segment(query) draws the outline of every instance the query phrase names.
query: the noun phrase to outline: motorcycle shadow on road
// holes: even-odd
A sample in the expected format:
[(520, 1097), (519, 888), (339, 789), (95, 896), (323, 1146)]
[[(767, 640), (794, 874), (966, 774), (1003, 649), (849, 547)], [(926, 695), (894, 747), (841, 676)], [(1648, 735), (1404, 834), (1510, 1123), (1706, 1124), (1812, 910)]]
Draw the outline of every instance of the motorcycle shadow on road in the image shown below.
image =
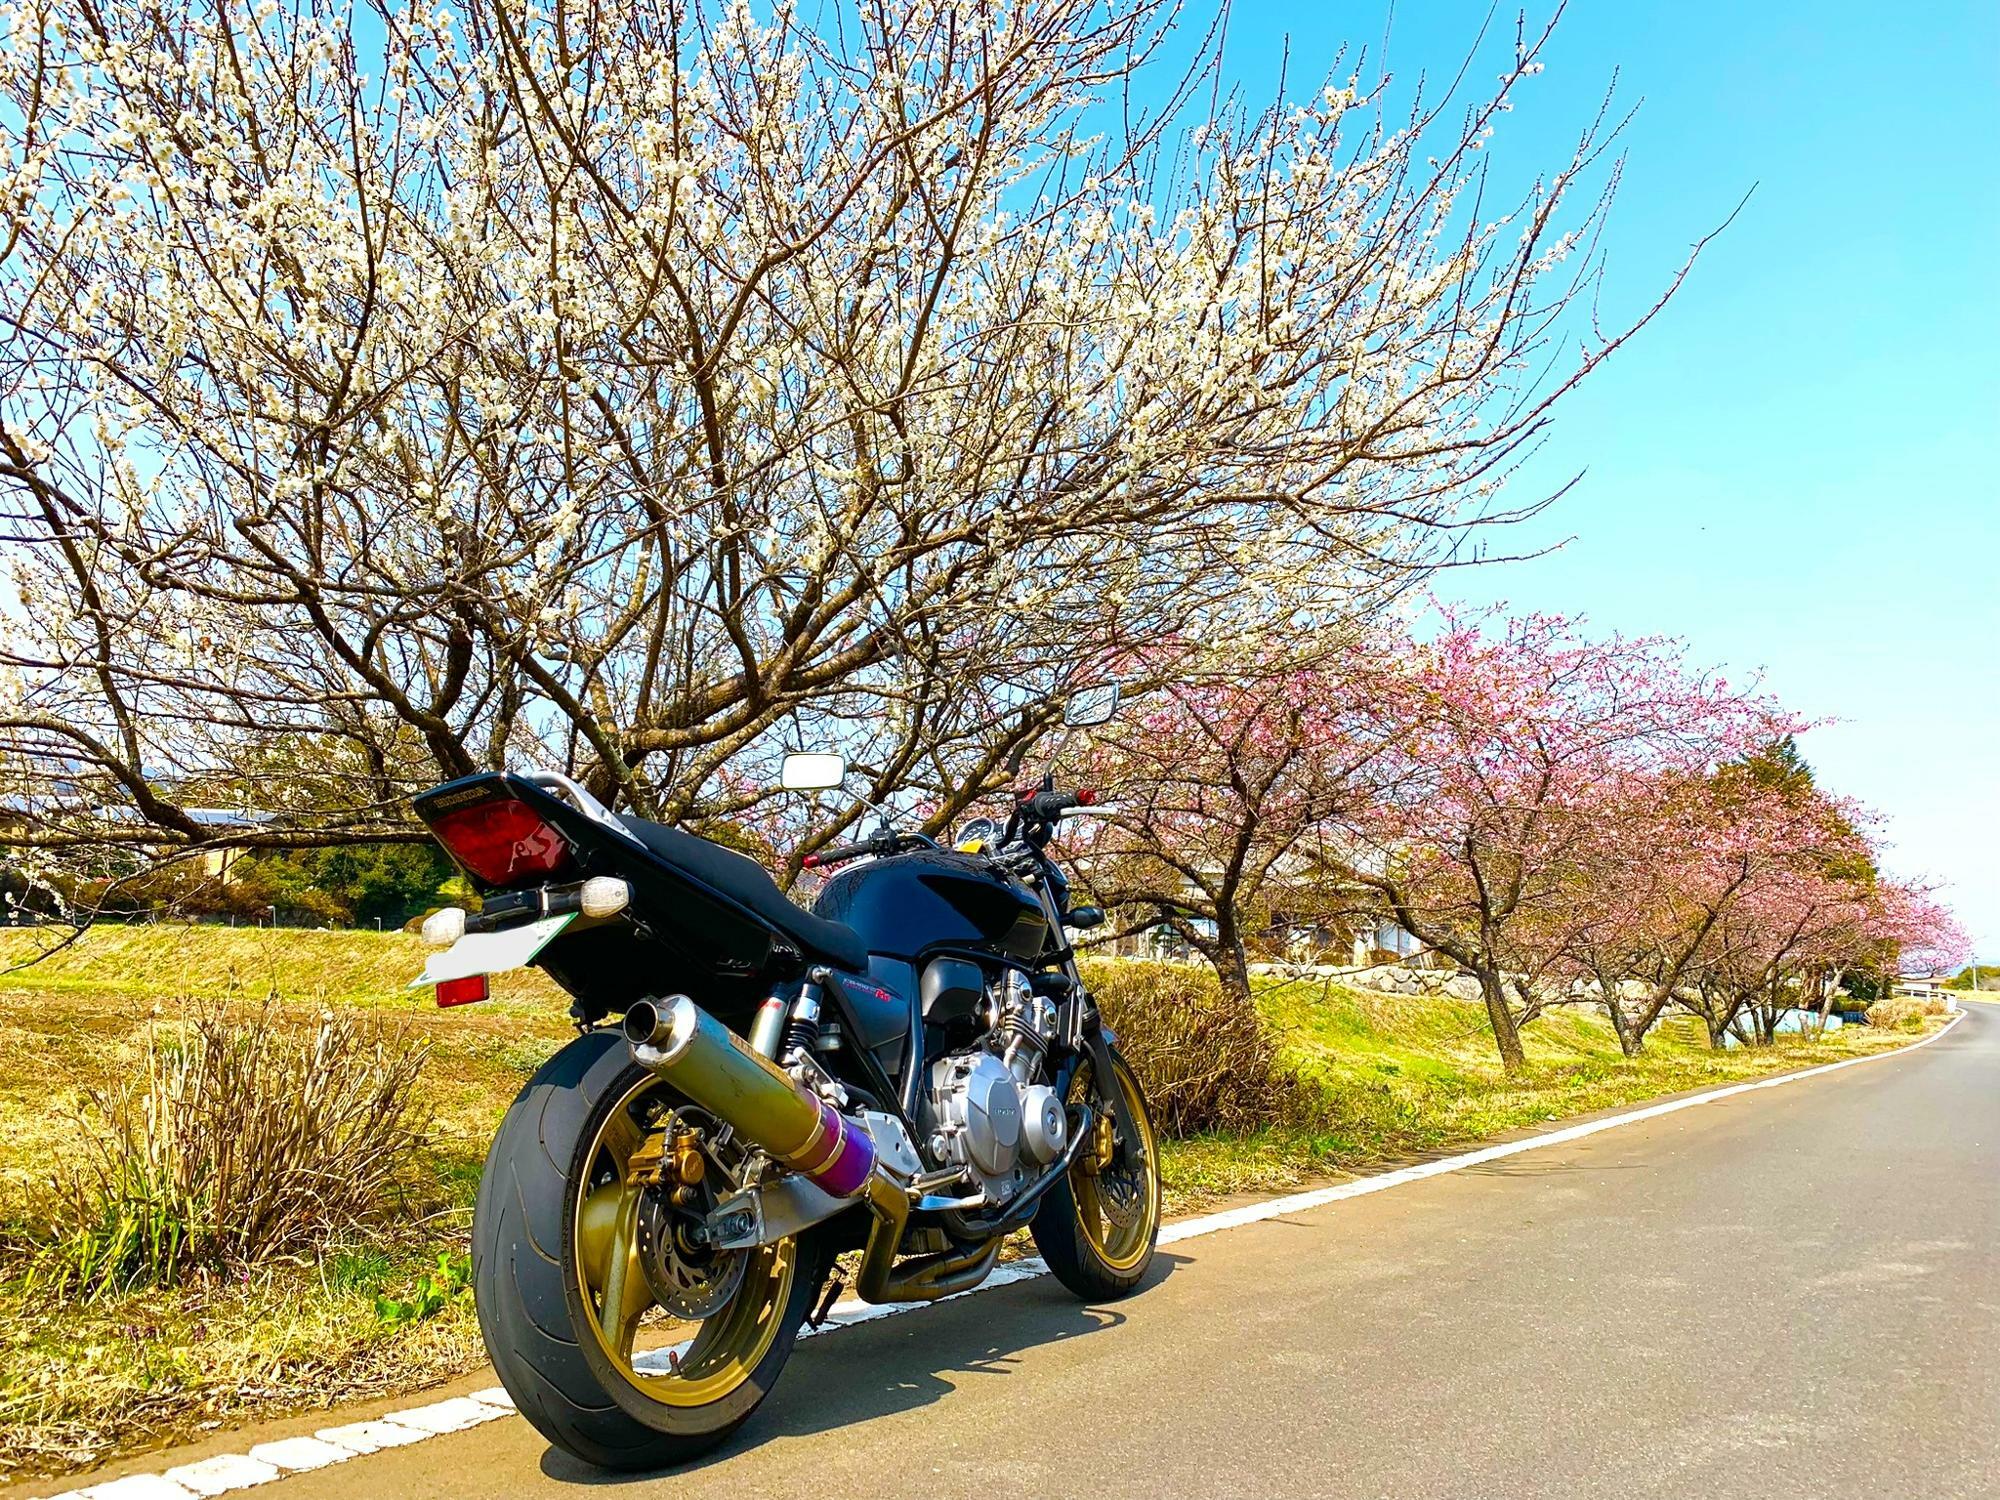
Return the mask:
[(593, 1468), (554, 1447), (544, 1450), (541, 1473), (555, 1482), (582, 1485), (617, 1485), (724, 1464), (774, 1438), (803, 1436), (852, 1426), (933, 1404), (955, 1393), (962, 1379), (1011, 1376), (1025, 1351), (1113, 1329), (1144, 1308), (1147, 1293), (1185, 1259), (1160, 1250), (1139, 1290), (1118, 1304), (1083, 1305), (1048, 1276), (876, 1320), (803, 1341), (794, 1352), (775, 1390), (752, 1420), (715, 1451), (673, 1470), (621, 1475)]

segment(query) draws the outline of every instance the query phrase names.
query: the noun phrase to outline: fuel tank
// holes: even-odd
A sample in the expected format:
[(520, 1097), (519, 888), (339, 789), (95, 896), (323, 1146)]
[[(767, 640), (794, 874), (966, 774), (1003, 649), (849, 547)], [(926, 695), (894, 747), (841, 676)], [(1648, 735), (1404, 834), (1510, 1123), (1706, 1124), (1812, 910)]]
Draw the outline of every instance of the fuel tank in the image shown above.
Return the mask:
[(942, 850), (921, 850), (866, 862), (841, 871), (828, 881), (814, 905), (816, 915), (848, 924), (860, 933), (870, 953), (911, 960), (939, 947), (985, 950), (1031, 964), (1041, 955), (1047, 935), (1047, 920), (1033, 892), (993, 872), (975, 857)]

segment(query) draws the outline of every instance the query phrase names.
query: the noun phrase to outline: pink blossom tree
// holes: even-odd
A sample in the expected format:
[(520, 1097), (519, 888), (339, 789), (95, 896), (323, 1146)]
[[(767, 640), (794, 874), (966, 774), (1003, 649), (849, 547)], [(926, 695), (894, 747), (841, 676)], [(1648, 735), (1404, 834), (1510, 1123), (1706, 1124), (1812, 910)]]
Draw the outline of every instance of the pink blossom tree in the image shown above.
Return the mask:
[(1900, 974), (1936, 975), (1955, 971), (1969, 947), (1962, 929), (1932, 889), (1919, 883), (1878, 876), (1857, 893), (1848, 910), (1849, 922), (1826, 936), (1823, 968), (1811, 977), (1808, 993), (1801, 997), (1809, 1004), (1816, 1000), (1816, 1025), (1824, 1026), (1838, 996), (1858, 990), (1876, 995), (1887, 994)]
[[(1626, 1056), (1638, 1054), (1646, 1034), (1682, 991), (1724, 922), (1767, 881), (1839, 832), (1816, 799), (1789, 799), (1742, 776), (1681, 770), (1636, 778), (1604, 802), (1570, 882), (1572, 914), (1560, 934), (1560, 969), (1588, 984), (1602, 998)], [(1741, 731), (1740, 720), (1723, 719), (1721, 745)], [(1772, 727), (1782, 722), (1767, 709)]]
[(1710, 928), (1699, 954), (1690, 967), (1690, 984), (1675, 997), (1704, 1022), (1712, 1046), (1719, 1046), (1748, 1024), (1756, 1041), (1771, 1041), (1780, 1015), (1805, 999), (1818, 1006), (1825, 974), (1854, 952), (1869, 878), (1857, 869), (1845, 869), (1825, 843), (1804, 845), (1794, 857), (1777, 861), (1758, 871), (1752, 882)]
[(1714, 1046), (1731, 1037), (1770, 1043), (1787, 1012), (1801, 1011), (1822, 1025), (1844, 986), (1883, 991), (1892, 982), (1905, 955), (1931, 954), (1946, 965), (1960, 940), (1955, 923), (1926, 887), (1883, 875), (1868, 810), (1823, 792), (1789, 738), (1719, 769), (1706, 786), (1713, 808), (1700, 831), (1701, 843), (1729, 871), (1727, 889), (1695, 879), (1681, 884), (1683, 906), (1704, 928), (1675, 999), (1702, 1019)]
[(1113, 810), (1072, 841), (1091, 897), (1119, 917), (1116, 936), (1167, 925), (1212, 964), (1227, 995), (1249, 1004), (1249, 946), (1258, 932), (1286, 913), (1319, 915), (1334, 904), (1320, 888), (1333, 868), (1327, 856), (1334, 833), (1380, 793), (1373, 775), (1386, 746), (1367, 689), (1375, 674), (1370, 647), (1348, 641), (1301, 655), (1266, 649), (1244, 652), (1187, 652), (1161, 689), (1098, 734), (1087, 774), (1104, 788)]
[(1934, 976), (1955, 973), (1971, 961), (1973, 950), (1969, 936), (1932, 887), (1912, 882), (1885, 882), (1870, 907), (1869, 934), (1887, 948), (1893, 949), (1892, 965), (1897, 972)]
[(1514, 1070), (1526, 1061), (1508, 979), (1593, 899), (1591, 874), (1634, 859), (1633, 830), (1661, 831), (1636, 791), (1652, 778), (1689, 777), (1769, 736), (1774, 710), (1765, 700), (1687, 667), (1680, 648), (1657, 639), (1588, 641), (1567, 618), (1540, 615), (1494, 622), (1447, 616), (1437, 634), (1372, 679), (1372, 706), (1387, 728), (1387, 747), (1375, 764), (1384, 793), (1357, 817), (1351, 875), (1406, 930), (1477, 978), (1503, 1065)]

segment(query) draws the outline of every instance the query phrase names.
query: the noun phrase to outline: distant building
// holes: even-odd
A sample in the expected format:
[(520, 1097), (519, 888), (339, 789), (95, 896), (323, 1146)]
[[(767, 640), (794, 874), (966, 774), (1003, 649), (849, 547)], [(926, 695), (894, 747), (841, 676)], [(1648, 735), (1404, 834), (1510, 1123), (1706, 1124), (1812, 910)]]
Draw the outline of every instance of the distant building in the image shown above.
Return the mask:
[(1892, 983), (1891, 994), (1923, 999), (1949, 999), (1945, 986), (1949, 976), (1923, 975), (1901, 975)]
[[(277, 814), (247, 809), (186, 808), (187, 815), (198, 825), (206, 829), (252, 828), (267, 825), (277, 820)], [(233, 867), (247, 850), (239, 846), (224, 846), (205, 849), (201, 856), (203, 873), (226, 884), (234, 879)]]

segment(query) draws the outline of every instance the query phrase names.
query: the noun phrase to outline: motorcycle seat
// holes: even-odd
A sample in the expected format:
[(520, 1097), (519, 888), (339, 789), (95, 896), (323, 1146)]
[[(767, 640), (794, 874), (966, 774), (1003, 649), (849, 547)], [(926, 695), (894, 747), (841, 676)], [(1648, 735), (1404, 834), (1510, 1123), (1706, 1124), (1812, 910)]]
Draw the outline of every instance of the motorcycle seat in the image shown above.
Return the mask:
[(822, 918), (796, 905), (780, 890), (768, 872), (753, 859), (688, 832), (628, 815), (620, 815), (620, 820), (658, 860), (736, 902), (797, 944), (809, 959), (856, 972), (866, 972), (868, 956), (861, 934), (847, 924)]

